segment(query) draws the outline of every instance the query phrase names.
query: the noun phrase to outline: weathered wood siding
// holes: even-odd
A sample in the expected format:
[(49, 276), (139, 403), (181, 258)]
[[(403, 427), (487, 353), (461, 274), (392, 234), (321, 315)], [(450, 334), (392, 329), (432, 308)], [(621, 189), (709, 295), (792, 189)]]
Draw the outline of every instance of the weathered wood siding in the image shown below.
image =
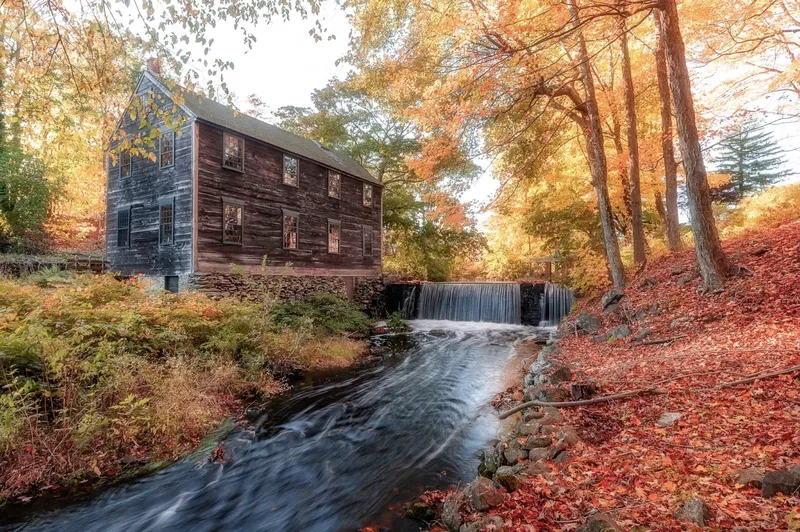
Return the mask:
[[(175, 133), (174, 165), (167, 168), (160, 168), (158, 163), (142, 157), (131, 157), (131, 176), (120, 178), (119, 165), (107, 160), (107, 190), (106, 245), (107, 260), (111, 270), (127, 275), (141, 273), (156, 275), (176, 275), (192, 272), (192, 198), (193, 176), (192, 163), (193, 123), (187, 115), (175, 105), (145, 76), (137, 89), (136, 97), (148, 91), (158, 91), (163, 98), (154, 100), (163, 108), (173, 109), (176, 115), (181, 115), (185, 121), (180, 132)], [(174, 197), (174, 239), (171, 245), (159, 245), (159, 210), (160, 202)], [(117, 247), (117, 210), (131, 207), (130, 247)], [(139, 123), (131, 120), (126, 113), (121, 126), (128, 134), (139, 133)], [(152, 125), (163, 128), (163, 120)]]
[[(378, 275), (381, 270), (381, 187), (373, 184), (373, 206), (362, 206), (363, 181), (341, 173), (341, 199), (329, 198), (327, 192), (327, 169), (311, 161), (300, 158), (299, 187), (282, 184), (283, 152), (258, 141), (245, 137), (244, 173), (222, 167), (222, 130), (210, 124), (198, 123), (198, 232), (197, 272), (229, 272), (232, 263), (256, 273), (261, 271), (262, 258), (266, 256), (266, 273), (285, 273), (289, 275)], [(222, 239), (222, 197), (244, 202), (244, 245), (223, 244)], [(300, 213), (297, 250), (282, 249), (282, 208)], [(340, 220), (341, 224), (340, 254), (330, 254), (327, 250), (328, 219)], [(372, 227), (374, 254), (365, 257), (362, 251), (362, 225)]]

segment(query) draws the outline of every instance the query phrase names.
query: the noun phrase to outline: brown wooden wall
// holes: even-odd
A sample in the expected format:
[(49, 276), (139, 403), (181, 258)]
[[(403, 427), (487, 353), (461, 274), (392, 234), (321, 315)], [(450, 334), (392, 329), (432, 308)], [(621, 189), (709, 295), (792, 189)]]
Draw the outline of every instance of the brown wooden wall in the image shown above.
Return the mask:
[[(373, 275), (381, 273), (381, 187), (373, 184), (373, 204), (370, 208), (362, 206), (362, 181), (342, 173), (341, 200), (327, 196), (327, 168), (298, 157), (300, 168), (299, 187), (284, 185), (282, 178), (283, 152), (258, 141), (245, 137), (244, 173), (222, 167), (222, 130), (213, 125), (198, 122), (197, 250), (195, 271), (200, 272), (229, 272), (231, 264), (239, 265), (254, 273), (261, 271), (262, 257), (267, 256), (267, 273), (349, 275)], [(244, 202), (244, 245), (222, 244), (222, 201), (223, 197)], [(282, 208), (300, 212), (297, 250), (282, 250)], [(327, 253), (328, 218), (341, 221), (340, 254)], [(373, 228), (373, 256), (365, 257), (362, 252), (362, 224)]]

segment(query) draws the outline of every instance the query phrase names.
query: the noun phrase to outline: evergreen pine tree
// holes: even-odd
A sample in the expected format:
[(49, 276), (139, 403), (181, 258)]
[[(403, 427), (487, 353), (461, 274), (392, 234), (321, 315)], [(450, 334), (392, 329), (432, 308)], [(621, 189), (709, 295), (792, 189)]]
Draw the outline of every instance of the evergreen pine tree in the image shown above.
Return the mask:
[(746, 196), (765, 190), (790, 174), (785, 168), (786, 162), (782, 154), (782, 149), (776, 142), (771, 132), (757, 121), (748, 121), (733, 128), (719, 146), (719, 156), (717, 160), (717, 172), (730, 175), (730, 183), (715, 190), (713, 194), (717, 200), (735, 202)]

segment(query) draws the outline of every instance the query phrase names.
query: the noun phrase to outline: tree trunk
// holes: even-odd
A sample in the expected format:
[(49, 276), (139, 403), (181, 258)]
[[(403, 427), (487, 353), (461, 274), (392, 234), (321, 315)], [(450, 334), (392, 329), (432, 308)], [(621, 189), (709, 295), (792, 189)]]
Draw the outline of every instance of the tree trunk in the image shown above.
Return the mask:
[(654, 194), (655, 206), (660, 218), (661, 222), (661, 226), (664, 237), (667, 237), (668, 233), (668, 216), (665, 207), (662, 195), (660, 191), (656, 191)]
[[(618, 217), (618, 227), (623, 236), (627, 236), (628, 224), (631, 218), (630, 185), (627, 166), (620, 166), (619, 170), (623, 196), (624, 210)], [(616, 113), (612, 107), (611, 114), (612, 126), (613, 128), (611, 132), (616, 154), (619, 158), (623, 155), (624, 151), (621, 138), (621, 127)]]
[(666, 203), (666, 215), (663, 219), (665, 223), (667, 240), (669, 249), (673, 251), (681, 250), (683, 246), (680, 235), (677, 189), (677, 165), (675, 159), (673, 140), (671, 101), (664, 41), (663, 15), (657, 9), (654, 13), (656, 21), (657, 45), (654, 52), (656, 64), (657, 81), (659, 91), (662, 135), (662, 148), (664, 164)]
[(605, 249), (613, 286), (622, 287), (625, 283), (624, 272), (619, 250), (617, 236), (614, 230), (613, 219), (607, 185), (607, 162), (604, 150), (604, 140), (587, 47), (580, 29), (580, 20), (575, 0), (568, 0), (568, 4), (573, 26), (577, 31), (579, 62), (580, 71), (585, 93), (585, 104), (587, 118), (583, 130), (586, 138), (593, 183), (596, 193)]
[(635, 264), (641, 264), (645, 262), (645, 240), (642, 214), (639, 153), (637, 123), (635, 101), (635, 92), (632, 77), (629, 51), (628, 47), (626, 19), (620, 16), (619, 22), (622, 62), (623, 84), (625, 100), (630, 188), (630, 200), (634, 258)]
[(673, 103), (675, 111), (681, 153), (686, 176), (688, 201), (699, 269), (703, 280), (703, 291), (710, 292), (721, 290), (729, 269), (728, 261), (723, 251), (718, 235), (712, 210), (710, 193), (696, 123), (690, 80), (685, 55), (685, 50), (679, 26), (678, 13), (675, 0), (661, 0), (666, 52)]

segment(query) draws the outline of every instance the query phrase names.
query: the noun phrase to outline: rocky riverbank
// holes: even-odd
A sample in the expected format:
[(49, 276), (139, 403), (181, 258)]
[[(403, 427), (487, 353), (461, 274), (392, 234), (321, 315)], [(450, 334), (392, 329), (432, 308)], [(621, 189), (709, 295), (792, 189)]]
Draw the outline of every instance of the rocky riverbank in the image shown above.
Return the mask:
[(410, 509), (418, 514), (425, 503), (430, 530), (570, 530), (800, 530), (800, 270), (800, 223), (779, 228), (724, 242), (727, 254), (737, 263), (739, 275), (729, 278), (724, 293), (701, 295), (692, 250), (653, 261), (624, 291), (614, 291), (581, 301), (571, 318), (560, 325), (559, 336), (542, 349), (527, 344), (529, 360), (517, 386), (500, 395), (495, 404), (502, 413), (530, 403), (509, 416), (509, 430), (483, 454), (477, 479), (457, 491), (429, 495)]

